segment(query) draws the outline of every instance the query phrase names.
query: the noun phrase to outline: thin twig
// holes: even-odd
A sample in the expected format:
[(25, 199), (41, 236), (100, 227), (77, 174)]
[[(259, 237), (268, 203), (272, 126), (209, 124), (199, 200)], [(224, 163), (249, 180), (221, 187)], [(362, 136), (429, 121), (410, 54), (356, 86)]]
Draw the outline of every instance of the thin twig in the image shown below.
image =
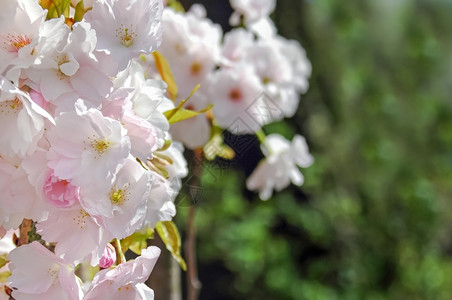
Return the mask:
[[(196, 230), (194, 220), (196, 209), (195, 203), (197, 199), (192, 199), (193, 203), (189, 209), (189, 213), (187, 223), (187, 236), (185, 244), (185, 250), (187, 258), (187, 300), (197, 300), (198, 298), (201, 287), (201, 283), (198, 278), (196, 255)], [(192, 182), (191, 185), (195, 189), (201, 185), (200, 179), (202, 168), (203, 154), (202, 149), (195, 149), (195, 156), (194, 177), (193, 177), (196, 182)], [(196, 197), (196, 190), (189, 192), (194, 197)]]

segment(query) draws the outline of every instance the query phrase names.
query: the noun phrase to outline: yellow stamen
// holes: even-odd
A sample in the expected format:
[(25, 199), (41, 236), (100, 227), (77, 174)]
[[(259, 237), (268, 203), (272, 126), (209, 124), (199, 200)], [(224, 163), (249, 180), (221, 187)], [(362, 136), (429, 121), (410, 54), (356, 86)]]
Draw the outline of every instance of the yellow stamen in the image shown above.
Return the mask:
[(16, 96), (16, 98), (12, 100), (8, 100), (1, 102), (0, 103), (0, 113), (4, 115), (15, 114), (19, 113), (22, 109), (23, 108), (23, 104)]
[(110, 142), (105, 140), (95, 140), (91, 142), (91, 146), (97, 153), (101, 155), (107, 151), (110, 146)]

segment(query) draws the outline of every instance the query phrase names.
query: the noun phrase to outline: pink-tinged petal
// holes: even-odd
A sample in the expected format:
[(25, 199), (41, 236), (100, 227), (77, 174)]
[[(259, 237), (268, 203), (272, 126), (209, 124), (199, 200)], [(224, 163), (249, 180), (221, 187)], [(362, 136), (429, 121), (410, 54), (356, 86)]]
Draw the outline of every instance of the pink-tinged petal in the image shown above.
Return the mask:
[(78, 70), (80, 66), (79, 64), (71, 54), (68, 54), (69, 58), (69, 61), (65, 63), (63, 63), (59, 65), (59, 69), (64, 75), (69, 76), (73, 76)]
[(106, 269), (101, 271), (96, 274), (89, 289), (86, 293), (84, 300), (97, 299), (102, 296), (102, 299), (141, 299), (145, 300), (150, 298), (141, 298), (144, 296), (154, 295), (141, 285), (138, 285), (145, 282), (151, 273), (160, 254), (160, 249), (154, 246), (151, 246), (142, 250), (142, 255), (136, 259), (122, 264), (113, 269)]
[[(130, 151), (130, 141), (127, 135), (126, 129), (122, 126), (120, 122), (103, 116), (97, 109), (90, 109), (83, 111), (63, 113), (56, 120), (56, 126), (47, 131), (47, 136), (51, 146), (48, 157), (49, 161), (49, 166), (54, 170), (54, 174), (61, 179), (71, 179), (71, 183), (81, 187), (97, 182), (101, 181), (108, 185), (114, 178), (117, 172), (128, 156)], [(108, 186), (99, 185), (103, 189), (109, 189)]]
[[(59, 270), (59, 282), (62, 289), (65, 293), (69, 300), (77, 300), (82, 299), (83, 293), (83, 291), (81, 287), (77, 277), (75, 276), (73, 268), (66, 266), (61, 266)], [(54, 298), (48, 298), (51, 299), (56, 299)]]
[(35, 90), (31, 89), (29, 95), (30, 93), (30, 98), (37, 104), (42, 108), (45, 110), (48, 104), (47, 102), (41, 93)]
[(72, 86), (79, 94), (81, 98), (86, 99), (93, 103), (96, 107), (100, 105), (101, 102), (110, 91), (112, 84), (111, 80), (101, 71), (91, 66), (87, 65), (82, 65), (79, 69), (77, 73), (71, 77), (70, 81)]
[(161, 42), (162, 34), (161, 18), (163, 9), (161, 0), (138, 0), (124, 1), (103, 0), (94, 2), (93, 8), (85, 14), (85, 18), (97, 32), (98, 41), (96, 50), (107, 51), (115, 62), (119, 65), (119, 71), (126, 68), (131, 58), (137, 57), (141, 53), (149, 53), (157, 49)]
[(46, 118), (52, 122), (52, 117), (45, 111), (35, 103), (31, 99), (28, 94), (20, 90), (3, 77), (0, 77), (0, 127), (9, 129), (3, 130), (0, 136), (0, 155), (12, 157), (16, 155), (23, 157), (26, 153), (33, 152), (36, 148), (38, 140), (42, 137), (44, 126), (44, 121)]
[(17, 289), (21, 292), (32, 294), (39, 294), (48, 290), (54, 283), (57, 279), (60, 266), (62, 260), (56, 257), (53, 253), (37, 242), (33, 242), (33, 243), (21, 246), (15, 249), (9, 254), (8, 258), (11, 263), (10, 268), (12, 274), (8, 279), (10, 287)]
[(141, 228), (146, 214), (146, 200), (151, 186), (152, 180), (151, 174), (143, 169), (136, 161), (131, 158), (126, 160), (124, 165), (119, 171), (114, 182), (109, 189), (101, 191), (97, 188), (86, 187), (82, 192), (82, 198), (81, 202), (86, 211), (90, 212), (100, 225), (117, 238), (124, 238), (132, 234), (137, 230)]
[[(85, 258), (90, 259), (92, 265), (96, 265), (102, 255), (104, 248), (113, 237), (105, 232), (94, 220), (91, 216), (78, 205), (69, 210), (63, 210), (52, 212), (49, 216), (47, 220), (39, 222), (36, 226), (39, 234), (47, 241), (56, 243), (55, 253), (69, 261), (75, 261), (79, 262)], [(54, 225), (59, 223), (59, 227)]]
[(70, 299), (61, 287), (57, 285), (53, 285), (46, 291), (42, 293), (37, 294), (33, 293), (26, 293), (19, 291), (14, 291), (12, 292), (12, 296), (17, 300), (26, 300), (47, 299), (55, 299), (68, 300)]
[(129, 101), (129, 99), (134, 91), (134, 88), (129, 88), (123, 87), (125, 88), (120, 88), (115, 90), (110, 94), (108, 98), (103, 101), (102, 106), (102, 114), (107, 117), (117, 120), (121, 120), (122, 117), (126, 108), (126, 106)]
[(174, 139), (178, 141), (183, 142), (186, 147), (190, 149), (193, 149), (204, 146), (208, 141), (210, 137), (210, 123), (205, 115), (199, 115), (189, 119), (185, 120), (181, 122), (176, 123), (171, 126), (171, 132)]
[(139, 158), (140, 160), (145, 161), (153, 157), (153, 152), (157, 150), (158, 147), (157, 142), (157, 137), (158, 133), (156, 128), (151, 124), (147, 121), (135, 115), (133, 111), (130, 110), (125, 112), (121, 121), (124, 125), (124, 126), (128, 131), (128, 136), (130, 137), (131, 145), (131, 154), (135, 157)]
[(80, 197), (79, 192), (80, 188), (71, 184), (71, 183), (66, 180), (62, 180), (55, 176), (52, 172), (46, 180), (43, 189), (43, 193), (49, 203), (59, 208), (66, 208), (70, 207), (79, 202)]
[(69, 78), (64, 76), (59, 73), (61, 71), (54, 69), (44, 70), (40, 71), (41, 80), (40, 85), (41, 92), (43, 96), (46, 100), (50, 102), (56, 99), (63, 94), (71, 92), (72, 88), (70, 84)]

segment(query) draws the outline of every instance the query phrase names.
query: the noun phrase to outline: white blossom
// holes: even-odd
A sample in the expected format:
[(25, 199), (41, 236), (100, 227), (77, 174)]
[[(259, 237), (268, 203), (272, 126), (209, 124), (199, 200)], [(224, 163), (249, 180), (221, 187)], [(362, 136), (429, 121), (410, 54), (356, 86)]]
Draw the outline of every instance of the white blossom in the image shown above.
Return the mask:
[(261, 146), (265, 156), (265, 159), (261, 161), (257, 167), (246, 181), (247, 188), (250, 190), (255, 190), (259, 191), (259, 195), (262, 200), (267, 200), (272, 196), (273, 190), (280, 191), (292, 182), (296, 185), (301, 186), (305, 180), (298, 167), (307, 168), (313, 163), (313, 158), (310, 154), (304, 136), (296, 135), (291, 143), (279, 134), (271, 134), (265, 138), (265, 143)]

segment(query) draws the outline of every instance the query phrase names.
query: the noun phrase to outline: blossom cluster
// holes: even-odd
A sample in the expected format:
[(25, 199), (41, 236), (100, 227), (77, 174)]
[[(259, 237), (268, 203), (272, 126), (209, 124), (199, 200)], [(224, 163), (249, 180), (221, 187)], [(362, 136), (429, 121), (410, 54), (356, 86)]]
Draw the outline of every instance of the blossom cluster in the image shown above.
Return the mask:
[[(202, 6), (194, 5), (186, 14), (165, 6), (162, 0), (118, 0), (74, 1), (64, 9), (70, 14), (49, 18), (58, 8), (45, 6), (48, 1), (18, 0), (0, 2), (0, 125), (3, 129), (0, 136), (0, 237), (10, 241), (24, 220), (32, 220), (40, 240), (16, 247), (12, 243), (0, 244), (0, 255), (8, 255), (8, 262), (0, 271), (11, 273), (6, 282), (1, 282), (0, 298), (10, 293), (16, 299), (153, 299), (153, 291), (144, 284), (151, 272), (160, 253), (157, 247), (142, 248), (139, 258), (125, 262), (115, 258), (122, 255), (119, 240), (172, 219), (176, 212), (174, 200), (188, 171), (182, 145), (192, 149), (203, 147), (212, 139), (214, 127), (226, 129), (238, 134), (259, 132), (265, 124), (293, 116), (298, 105), (298, 94), (307, 90), (310, 65), (301, 46), (278, 35), (269, 15), (274, 8), (274, 1), (230, 1), (235, 11), (230, 24), (242, 26), (223, 35), (221, 28), (208, 19)], [(247, 181), (248, 189), (259, 190), (262, 199), (270, 198), (273, 189), (280, 190), (292, 182), (301, 186), (303, 178), (297, 166), (306, 167), (313, 162), (303, 138), (297, 136), (291, 144), (278, 135), (269, 135), (262, 145), (266, 158)], [(86, 262), (101, 269), (91, 280), (84, 282), (75, 274), (75, 266)], [(200, 88), (186, 101), (186, 97), (200, 84)], [(171, 120), (174, 116), (181, 120), (177, 124)]]
[[(186, 14), (169, 9), (164, 10), (162, 20), (164, 28), (163, 40), (159, 50), (165, 57), (174, 72), (175, 82), (179, 89), (178, 102), (199, 82), (202, 87), (191, 97), (188, 107), (199, 110), (212, 104), (211, 115), (199, 115), (192, 119), (173, 125), (170, 131), (174, 138), (184, 143), (187, 148), (203, 147), (213, 136), (213, 127), (218, 126), (235, 134), (247, 134), (262, 133), (262, 126), (294, 115), (299, 105), (299, 94), (307, 92), (311, 66), (304, 50), (298, 42), (286, 39), (278, 34), (275, 26), (269, 17), (275, 6), (275, 1), (265, 0), (231, 0), (231, 6), (235, 9), (229, 21), (232, 26), (239, 25), (223, 35), (221, 27), (207, 18), (205, 9), (199, 5), (194, 4)], [(274, 188), (278, 191), (288, 186), (290, 182), (299, 185), (303, 184), (303, 177), (297, 167), (309, 167), (313, 161), (304, 138), (298, 135), (290, 147), (286, 145), (291, 143), (281, 136), (273, 134), (276, 138), (270, 137), (262, 142), (263, 153), (266, 157), (247, 181), (247, 189), (259, 191), (260, 198), (266, 201), (271, 195)]]

